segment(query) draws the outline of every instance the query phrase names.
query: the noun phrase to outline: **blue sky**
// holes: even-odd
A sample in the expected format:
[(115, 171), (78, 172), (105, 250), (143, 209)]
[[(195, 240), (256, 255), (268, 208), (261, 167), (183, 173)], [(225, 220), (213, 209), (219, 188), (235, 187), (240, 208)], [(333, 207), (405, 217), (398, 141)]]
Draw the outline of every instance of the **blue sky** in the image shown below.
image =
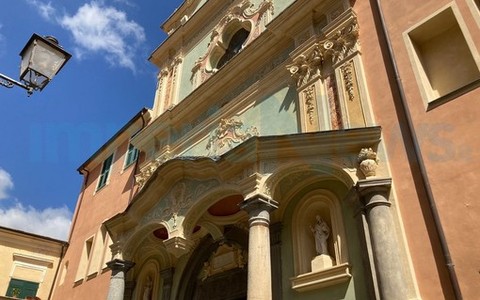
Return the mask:
[(167, 37), (159, 27), (183, 1), (177, 0), (71, 0), (67, 1), (29, 0), (3, 0), (0, 12), (0, 72), (18, 80), (20, 58), (19, 53), (33, 33), (55, 36), (63, 47), (74, 56), (42, 92), (36, 92), (30, 98), (22, 88), (8, 89), (0, 86), (0, 130), (1, 134), (0, 155), (0, 225), (61, 239), (67, 239), (70, 221), (82, 183), (82, 176), (77, 173), (76, 169), (135, 114), (143, 107), (152, 107), (158, 69), (147, 61), (150, 53)]

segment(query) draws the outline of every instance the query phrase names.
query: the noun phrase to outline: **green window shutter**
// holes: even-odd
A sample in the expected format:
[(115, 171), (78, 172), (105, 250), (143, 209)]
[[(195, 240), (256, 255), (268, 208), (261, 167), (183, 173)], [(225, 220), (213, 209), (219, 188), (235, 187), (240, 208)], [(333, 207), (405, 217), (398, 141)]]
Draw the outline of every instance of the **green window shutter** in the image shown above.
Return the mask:
[(113, 160), (113, 155), (112, 153), (103, 163), (102, 170), (100, 176), (100, 177), (97, 188), (98, 189), (106, 185), (109, 175), (111, 168), (111, 167)]
[(131, 144), (129, 144), (129, 147), (127, 151), (125, 164), (125, 168), (129, 166), (137, 160), (139, 151)]
[(35, 297), (39, 286), (39, 283), (31, 282), (12, 278), (10, 281), (9, 286), (8, 285), (6, 296), (9, 297), (14, 297), (18, 298), (23, 299), (29, 296)]

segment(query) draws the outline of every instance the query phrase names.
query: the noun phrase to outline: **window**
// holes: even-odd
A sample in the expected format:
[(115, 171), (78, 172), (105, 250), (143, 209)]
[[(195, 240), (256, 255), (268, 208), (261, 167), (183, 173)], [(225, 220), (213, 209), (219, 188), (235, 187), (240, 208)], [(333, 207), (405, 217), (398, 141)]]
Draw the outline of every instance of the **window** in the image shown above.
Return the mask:
[(236, 32), (232, 37), (229, 43), (228, 47), (225, 51), (225, 52), (218, 62), (216, 68), (219, 69), (224, 65), (238, 53), (241, 51), (244, 43), (247, 39), (249, 35), (250, 32), (243, 28), (242, 28)]
[(430, 102), (446, 96), (450, 99), (453, 93), (469, 87), (480, 79), (480, 73), (467, 39), (458, 21), (453, 7), (448, 7), (412, 30), (407, 35), (407, 43), (410, 47), (410, 53), (414, 64), (417, 78), (426, 102)]
[(31, 297), (35, 297), (39, 286), (39, 283), (32, 282), (23, 280), (15, 279), (11, 278), (7, 291), (6, 295), (7, 297), (11, 297), (23, 299), (30, 296)]
[(77, 282), (81, 280), (85, 277), (88, 267), (90, 259), (91, 259), (93, 243), (93, 237), (92, 237), (85, 241), (85, 242), (84, 246), (78, 267), (75, 279), (76, 283)]
[(124, 168), (125, 169), (131, 165), (138, 159), (139, 151), (131, 144), (129, 144), (128, 149), (126, 155), (125, 161)]
[(107, 184), (107, 180), (108, 180), (111, 169), (112, 164), (113, 160), (113, 155), (112, 153), (103, 163), (102, 170), (100, 176), (97, 187), (97, 190), (101, 188)]

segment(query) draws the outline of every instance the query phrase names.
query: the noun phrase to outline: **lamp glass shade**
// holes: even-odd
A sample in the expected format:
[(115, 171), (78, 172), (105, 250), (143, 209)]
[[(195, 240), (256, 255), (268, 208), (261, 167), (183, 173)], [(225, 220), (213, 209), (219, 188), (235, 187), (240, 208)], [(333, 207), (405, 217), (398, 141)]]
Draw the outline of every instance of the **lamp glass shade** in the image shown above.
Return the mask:
[(20, 54), (21, 58), (20, 79), (29, 86), (35, 89), (42, 90), (59, 71), (71, 56), (56, 43), (56, 40), (44, 38), (36, 34), (34, 34)]

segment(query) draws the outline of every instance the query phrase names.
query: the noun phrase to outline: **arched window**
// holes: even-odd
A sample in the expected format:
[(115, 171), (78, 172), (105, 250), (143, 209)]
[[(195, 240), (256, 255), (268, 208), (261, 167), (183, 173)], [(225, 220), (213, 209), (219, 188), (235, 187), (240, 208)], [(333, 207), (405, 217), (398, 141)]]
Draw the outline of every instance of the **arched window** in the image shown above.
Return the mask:
[(219, 60), (217, 64), (216, 69), (219, 69), (224, 65), (231, 59), (239, 52), (240, 52), (242, 48), (250, 33), (249, 31), (243, 28), (242, 28), (236, 32), (232, 37), (226, 50), (222, 57)]

